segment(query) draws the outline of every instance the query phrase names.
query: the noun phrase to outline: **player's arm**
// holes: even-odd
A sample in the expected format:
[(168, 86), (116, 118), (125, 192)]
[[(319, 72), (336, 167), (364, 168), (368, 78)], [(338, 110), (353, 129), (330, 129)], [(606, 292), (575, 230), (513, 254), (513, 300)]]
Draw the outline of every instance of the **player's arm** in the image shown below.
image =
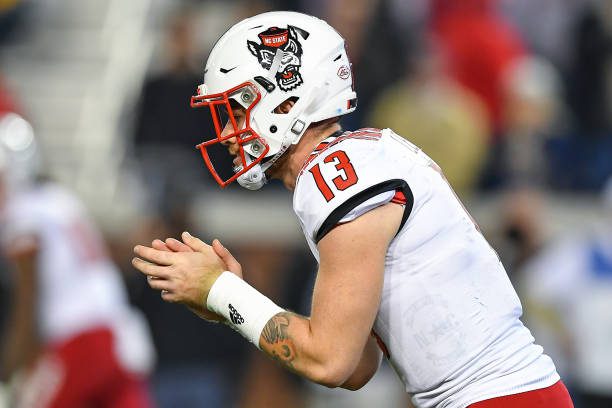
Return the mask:
[(7, 380), (16, 370), (33, 361), (39, 349), (38, 334), (36, 324), (36, 311), (38, 291), (37, 262), (39, 246), (35, 236), (24, 236), (13, 241), (11, 246), (6, 249), (6, 256), (12, 263), (15, 269), (14, 288), (12, 296), (12, 306), (7, 325), (11, 330), (7, 330), (2, 349), (2, 376)]
[(332, 387), (343, 386), (358, 388), (369, 379), (377, 367), (373, 344), (368, 340), (379, 305), (382, 287), (386, 252), (401, 223), (403, 207), (395, 204), (387, 204), (368, 212), (355, 220), (332, 229), (319, 243), (320, 265), (314, 290), (311, 318), (284, 311), (233, 273), (224, 273), (233, 259), (227, 250), (225, 257), (198, 239), (187, 234), (182, 235), (184, 242), (193, 248), (195, 252), (171, 252), (140, 246), (135, 247), (134, 266), (149, 277), (149, 286), (162, 292), (162, 297), (165, 301), (182, 303), (193, 309), (208, 309), (224, 317), (232, 327), (285, 367), (313, 381)]
[(265, 327), (260, 338), (260, 347), (268, 354), (290, 369), (318, 383), (333, 387), (344, 385), (349, 388), (358, 388), (370, 379), (378, 367), (379, 355), (370, 339), (370, 334), (380, 301), (384, 271), (384, 264), (388, 245), (398, 230), (404, 209), (396, 204), (387, 204), (371, 211), (348, 223), (340, 225), (332, 230), (319, 242), (320, 264), (315, 285), (310, 319), (286, 312), (274, 316)]

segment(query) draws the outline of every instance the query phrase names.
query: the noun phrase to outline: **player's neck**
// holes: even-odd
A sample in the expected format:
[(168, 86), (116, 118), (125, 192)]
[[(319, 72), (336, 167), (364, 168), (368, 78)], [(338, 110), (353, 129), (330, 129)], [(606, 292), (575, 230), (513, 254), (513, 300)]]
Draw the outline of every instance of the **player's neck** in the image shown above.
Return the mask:
[(281, 179), (286, 188), (293, 192), (299, 174), (309, 156), (312, 152), (319, 144), (323, 140), (335, 132), (342, 129), (337, 122), (323, 127), (309, 128), (304, 134), (297, 145), (291, 146), (285, 160), (279, 166), (274, 176)]

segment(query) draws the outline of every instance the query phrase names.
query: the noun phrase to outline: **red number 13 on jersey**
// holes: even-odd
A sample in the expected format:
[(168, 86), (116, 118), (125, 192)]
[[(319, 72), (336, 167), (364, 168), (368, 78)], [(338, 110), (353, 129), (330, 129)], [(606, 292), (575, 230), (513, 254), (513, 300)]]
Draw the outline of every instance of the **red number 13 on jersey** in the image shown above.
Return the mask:
[[(345, 152), (340, 150), (331, 153), (322, 161), (325, 163), (333, 163), (340, 174), (331, 180), (337, 189), (342, 191), (358, 182), (358, 178), (354, 169), (354, 168)], [(327, 201), (328, 202), (334, 198), (334, 194), (327, 182), (323, 179), (320, 168), (317, 162), (309, 171), (313, 176), (319, 190)]]

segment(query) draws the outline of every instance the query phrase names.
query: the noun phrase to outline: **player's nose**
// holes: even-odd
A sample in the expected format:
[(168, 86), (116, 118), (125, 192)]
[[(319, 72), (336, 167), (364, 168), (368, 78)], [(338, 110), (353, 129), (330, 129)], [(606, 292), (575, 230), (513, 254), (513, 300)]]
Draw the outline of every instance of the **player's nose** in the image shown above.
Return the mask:
[(229, 153), (233, 155), (237, 155), (239, 149), (236, 137), (232, 137), (225, 140), (221, 141), (221, 144), (225, 146), (228, 149)]
[[(238, 146), (236, 137), (231, 137), (223, 140), (222, 139), (221, 144), (228, 148), (230, 154), (235, 155), (238, 153)], [(221, 134), (221, 138), (224, 138), (233, 133), (233, 129), (232, 125), (228, 123), (224, 128)]]

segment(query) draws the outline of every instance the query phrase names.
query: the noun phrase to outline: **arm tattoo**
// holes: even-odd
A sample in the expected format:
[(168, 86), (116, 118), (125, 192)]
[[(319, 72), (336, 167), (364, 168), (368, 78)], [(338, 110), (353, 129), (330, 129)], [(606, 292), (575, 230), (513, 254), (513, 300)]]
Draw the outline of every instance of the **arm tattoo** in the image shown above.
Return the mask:
[(288, 329), (291, 319), (297, 317), (292, 313), (286, 312), (282, 312), (271, 318), (262, 331), (261, 347), (270, 355), (272, 359), (289, 368), (295, 370), (293, 366), (293, 361), (297, 356), (293, 340), (288, 333)]

